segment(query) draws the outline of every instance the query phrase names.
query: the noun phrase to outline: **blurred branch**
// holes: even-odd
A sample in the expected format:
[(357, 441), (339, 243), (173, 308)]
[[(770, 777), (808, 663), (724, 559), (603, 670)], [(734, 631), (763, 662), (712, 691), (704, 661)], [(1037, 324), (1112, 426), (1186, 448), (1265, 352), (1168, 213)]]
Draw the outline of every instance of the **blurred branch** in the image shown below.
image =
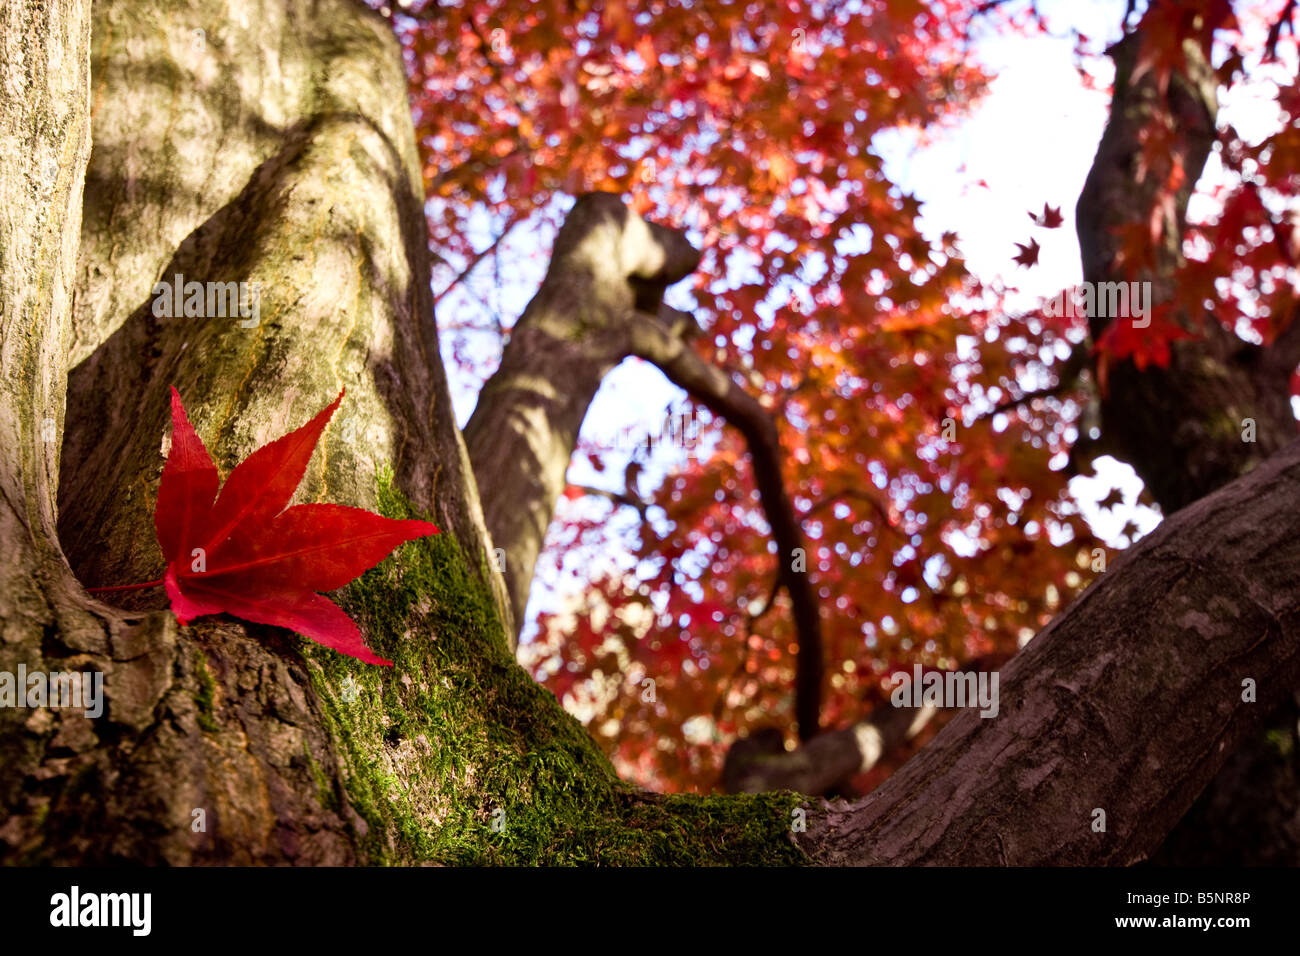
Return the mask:
[[(782, 790), (818, 795), (834, 790), (855, 775), (869, 771), (885, 756), (916, 736), (939, 713), (935, 706), (897, 706), (882, 701), (866, 718), (846, 728), (823, 733), (792, 751), (785, 751), (782, 738), (770, 728), (761, 728), (749, 737), (737, 740), (728, 751), (722, 773), (722, 787), (726, 793), (753, 793)], [(958, 673), (994, 672), (1009, 660), (1011, 655), (996, 654), (975, 658), (959, 669)]]
[(646, 502), (630, 492), (617, 492), (588, 485), (574, 484), (573, 487), (588, 495), (605, 498), (617, 505), (630, 507), (637, 511), (644, 522), (648, 506)]
[(780, 465), (784, 458), (775, 421), (759, 401), (742, 388), (727, 371), (703, 359), (684, 339), (671, 330), (694, 323), (693, 317), (667, 306), (661, 306), (658, 315), (636, 313), (627, 324), (633, 354), (656, 365), (669, 379), (745, 435), (763, 509), (778, 549), (778, 580), (790, 596), (798, 644), (796, 667), (796, 718), (801, 739), (811, 739), (819, 729), (823, 658), (820, 609), (807, 572), (793, 570), (795, 552), (807, 554), (800, 523), (787, 493)]
[(1058, 380), (1054, 385), (1024, 393), (1019, 396), (1001, 403), (977, 417), (976, 421), (984, 421), (1042, 398), (1057, 397), (1073, 390), (1078, 386), (1080, 375), (1088, 364), (1090, 351), (1086, 341), (1075, 345), (1067, 359), (1059, 367)]
[(898, 527), (891, 517), (886, 506), (880, 501), (879, 497), (864, 489), (854, 488), (844, 488), (818, 501), (804, 513), (803, 518), (806, 519), (844, 499), (859, 500), (871, 505), (889, 529), (906, 540), (909, 536), (904, 530)]
[(1268, 33), (1265, 46), (1266, 52), (1266, 61), (1277, 61), (1277, 47), (1284, 29), (1289, 30), (1294, 38), (1295, 34), (1295, 26), (1293, 20), (1297, 7), (1297, 0), (1289, 0), (1281, 12), (1277, 20), (1272, 24)]
[[(490, 255), (494, 255), (505, 238), (519, 222), (519, 217), (513, 214), (508, 217), (505, 225), (502, 230), (487, 247), (473, 255), (468, 263), (452, 280), (446, 287), (435, 296), (435, 305), (439, 302), (460, 283), (467, 278), (483, 259)], [(439, 257), (442, 262), (446, 263), (445, 258)]]

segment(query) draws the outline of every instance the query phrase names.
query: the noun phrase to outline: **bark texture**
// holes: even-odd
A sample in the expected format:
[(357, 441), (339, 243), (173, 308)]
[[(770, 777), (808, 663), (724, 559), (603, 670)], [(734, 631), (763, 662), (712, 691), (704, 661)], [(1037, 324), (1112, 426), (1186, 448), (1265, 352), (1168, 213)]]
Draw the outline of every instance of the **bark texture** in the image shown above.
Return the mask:
[[(110, 640), (122, 633), (82, 595), (59, 549), (56, 531), (55, 497), (59, 464), (58, 434), (63, 420), (70, 307), (81, 209), (83, 174), (90, 145), (89, 80), (90, 0), (62, 0), (53, 3), (15, 2), (0, 6), (0, 189), (7, 209), (0, 219), (0, 668), (13, 672), (19, 663), (41, 657), (52, 635), (61, 637), (63, 659), (88, 654), (109, 655)], [(8, 708), (0, 711), (0, 805), (5, 808), (0, 840), (9, 845), (24, 838), (24, 817), (42, 813), (48, 778), (58, 772), (54, 767), (27, 779), (16, 769), (36, 769), (34, 734), (65, 748), (77, 735), (77, 722)]]
[(484, 495), (484, 513), (495, 544), (505, 552), (504, 572), (517, 629), (522, 623), (534, 569), (559, 498), (583, 418), (605, 375), (629, 354), (625, 324), (636, 307), (639, 290), (654, 285), (660, 290), (688, 275), (699, 263), (699, 253), (677, 232), (645, 222), (612, 194), (592, 194), (579, 198), (557, 237), (546, 277), (513, 330), (498, 370), (485, 384), (464, 434), (478, 483)]
[(54, 494), (59, 474), (58, 438), (63, 420), (70, 305), (77, 252), (77, 226), (81, 219), (82, 176), (90, 146), (88, 87), (89, 3), (72, 0), (54, 3), (7, 3), (0, 11), (0, 151), (0, 192), (7, 204), (0, 222), (0, 542), (0, 609), (6, 647), (36, 640), (55, 621), (46, 590), (65, 598), (75, 587), (59, 552), (55, 528)]
[[(507, 635), (513, 632), (442, 377), (431, 311), (418, 171), (398, 47), (379, 17), (350, 0), (196, 0), (188, 4), (98, 3), (78, 0), (7, 4), (0, 16), (0, 128), (0, 296), (0, 671), (102, 671), (108, 708), (95, 720), (74, 708), (0, 707), (0, 861), (7, 863), (465, 863), (1130, 862), (1147, 854), (1229, 752), (1300, 679), (1296, 580), (1300, 579), (1300, 444), (1174, 517), (1125, 557), (1005, 670), (1000, 717), (958, 716), (919, 758), (858, 807), (801, 804), (794, 794), (705, 798), (652, 796), (623, 785), (583, 729), (511, 659)], [(346, 386), (345, 406), (314, 457), (300, 497), (367, 506), (396, 517), (430, 514), (444, 533), (411, 544), (337, 596), (393, 669), (365, 666), (286, 633), (217, 616), (183, 627), (160, 607), (113, 608), (87, 598), (60, 549), (60, 537), (87, 584), (116, 584), (156, 577), (159, 563), (149, 519), (158, 473), (168, 385), (184, 393), (193, 421), (222, 467), (304, 420)], [(205, 315), (162, 320), (152, 309), (152, 282), (178, 272), (197, 281), (256, 281), (262, 286), (258, 324)], [(670, 342), (671, 321), (642, 311), (633, 285), (637, 354), (658, 354), (681, 381), (720, 402), (730, 386)], [(216, 131), (232, 146), (189, 181), (188, 158)], [(109, 152), (90, 156), (84, 227), (79, 219), (90, 132)], [(1242, 703), (1241, 680), (1258, 680), (1258, 704)], [(1091, 830), (1093, 808), (1107, 810), (1107, 833)], [(800, 809), (808, 811), (809, 831), (793, 835)]]
[(465, 433), (493, 541), (505, 551), (505, 572), (517, 625), (521, 624), (534, 568), (564, 483), (580, 425), (604, 375), (631, 354), (657, 365), (666, 376), (745, 435), (762, 504), (781, 557), (778, 581), (790, 597), (798, 641), (795, 711), (800, 737), (808, 740), (818, 732), (823, 667), (820, 608), (807, 575), (793, 571), (793, 555), (804, 546), (803, 532), (783, 483), (779, 434), (770, 413), (724, 370), (702, 359), (689, 342), (698, 325), (692, 316), (662, 305), (662, 290), (695, 270), (700, 256), (680, 233), (640, 219), (614, 194), (590, 194), (577, 200), (557, 238), (547, 276), (512, 332), (498, 371), (486, 382)]
[[(444, 513), (469, 554), (486, 569), (486, 534), (465, 481), (465, 453), (456, 430), (444, 424), (447, 390), (434, 328), (419, 175), (400, 69), (383, 22), (347, 3), (302, 1), (237, 4), (107, 3), (96, 6), (94, 147), (90, 161), (74, 329), (75, 344), (60, 502), (62, 542), (82, 580), (96, 586), (152, 579), (161, 562), (150, 528), (169, 386), (177, 386), (224, 471), (258, 446), (305, 420), (346, 387), (347, 395), (300, 493), (300, 500), (332, 499), (374, 508), (376, 470), (391, 466), (396, 486), (417, 506)], [(257, 319), (214, 315), (158, 317), (154, 282), (175, 283), (245, 283), (261, 292)]]
[[(1292, 335), (1268, 349), (1246, 343), (1209, 316), (1183, 314), (1173, 318), (1199, 337), (1173, 344), (1169, 367), (1138, 370), (1130, 360), (1109, 365), (1101, 407), (1103, 447), (1132, 464), (1166, 514), (1171, 514), (1250, 470), (1296, 438), (1297, 428), (1289, 399), (1289, 382), (1300, 356)], [(1077, 205), (1077, 225), (1086, 282), (1150, 281), (1153, 304), (1169, 301), (1183, 257), (1187, 205), (1216, 137), (1216, 78), (1196, 43), (1185, 41), (1186, 71), (1173, 73), (1163, 94), (1151, 69), (1134, 81), (1134, 61), (1142, 34), (1134, 32), (1111, 50), (1117, 72), (1111, 114)], [(1120, 254), (1125, 236), (1149, 227), (1154, 209), (1159, 233), (1149, 265), (1124, 262)], [(1168, 130), (1168, 149), (1156, 151), (1144, 146), (1150, 130)], [(1175, 167), (1183, 170), (1182, 183), (1168, 203), (1161, 197)], [(1098, 315), (1090, 319), (1092, 338), (1097, 339), (1110, 322), (1132, 320)], [(1244, 421), (1249, 418), (1256, 423), (1257, 441), (1243, 442)]]

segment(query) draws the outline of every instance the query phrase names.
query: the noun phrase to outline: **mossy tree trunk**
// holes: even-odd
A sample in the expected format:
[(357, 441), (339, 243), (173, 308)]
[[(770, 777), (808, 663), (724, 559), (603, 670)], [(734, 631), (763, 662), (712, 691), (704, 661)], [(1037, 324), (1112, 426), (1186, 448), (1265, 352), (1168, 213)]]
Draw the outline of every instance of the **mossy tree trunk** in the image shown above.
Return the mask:
[[(1006, 671), (999, 720), (957, 717), (918, 759), (864, 804), (846, 808), (786, 795), (661, 799), (620, 783), (592, 740), (510, 657), (510, 605), (492, 562), (473, 477), (451, 414), (433, 325), (417, 163), (398, 50), (383, 21), (352, 0), (100, 2), (67, 0), (8, 4), (0, 20), (0, 83), (21, 95), (0, 100), (4, 352), (0, 376), (0, 670), (104, 672), (107, 708), (97, 720), (64, 708), (0, 708), (0, 859), (6, 862), (287, 863), (420, 862), (1095, 862), (1139, 859), (1178, 817), (1228, 750), (1297, 679), (1300, 445), (1173, 520), (1121, 562)], [(300, 495), (437, 521), (443, 534), (409, 544), (338, 597), (393, 669), (362, 665), (280, 630), (211, 617), (182, 628), (156, 598), (118, 609), (90, 599), (82, 588), (154, 579), (161, 568), (150, 522), (172, 384), (222, 468), (304, 420), (346, 387), (345, 403), (317, 451)], [(252, 282), (260, 287), (259, 318), (154, 315), (152, 284), (177, 273), (197, 282)], [(1091, 807), (1109, 807), (1117, 824), (1105, 835), (1091, 830)], [(1240, 701), (1240, 677), (1260, 676), (1258, 706)], [(649, 354), (671, 345), (654, 325), (637, 348)], [(1244, 575), (1268, 548), (1268, 574)], [(1112, 768), (1081, 758), (1101, 746)]]

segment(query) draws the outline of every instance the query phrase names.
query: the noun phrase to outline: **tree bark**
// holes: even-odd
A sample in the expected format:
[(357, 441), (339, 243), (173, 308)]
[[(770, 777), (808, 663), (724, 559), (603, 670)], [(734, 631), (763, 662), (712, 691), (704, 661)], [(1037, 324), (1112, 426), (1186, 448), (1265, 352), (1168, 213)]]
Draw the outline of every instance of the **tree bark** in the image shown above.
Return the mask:
[(793, 570), (795, 554), (804, 549), (803, 532), (783, 483), (779, 434), (770, 414), (725, 371), (701, 359), (688, 340), (699, 327), (692, 316), (661, 304), (663, 290), (695, 270), (700, 255), (679, 232), (641, 220), (614, 194), (589, 194), (577, 200), (557, 238), (547, 276), (512, 332), (498, 371), (486, 382), (465, 433), (492, 538), (505, 553), (505, 573), (517, 626), (521, 624), (535, 565), (561, 493), (582, 420), (604, 376), (623, 359), (634, 354), (656, 365), (676, 384), (742, 432), (747, 441), (760, 498), (780, 555), (778, 581), (790, 597), (798, 643), (795, 711), (800, 737), (806, 741), (818, 733), (823, 670), (820, 608), (807, 575)]
[(512, 331), (498, 371), (485, 383), (464, 433), (477, 482), (484, 493), (484, 512), (494, 543), (504, 551), (503, 569), (517, 631), (521, 627), (534, 569), (559, 498), (583, 418), (605, 375), (629, 354), (624, 320), (636, 307), (637, 281), (663, 288), (685, 277), (698, 265), (699, 255), (680, 233), (644, 222), (612, 194), (591, 194), (578, 200), (558, 234), (546, 278)]
[[(2, 669), (103, 672), (107, 710), (95, 720), (69, 708), (0, 708), (0, 857), (9, 862), (264, 863), (799, 860), (785, 833), (788, 797), (719, 805), (652, 798), (623, 785), (583, 729), (510, 658), (507, 636), (513, 629), (438, 358), (417, 158), (398, 45), (378, 15), (349, 0), (210, 3), (183, 6), (124, 2), (96, 4), (93, 45), (88, 3), (5, 11), (5, 82), (27, 95), (5, 101), (4, 198), (25, 214), (5, 220), (4, 398)], [(81, 359), (71, 376), (59, 528), (84, 584), (120, 584), (156, 578), (161, 564), (151, 526), (168, 387), (176, 384), (213, 456), (225, 470), (259, 444), (298, 425), (346, 387), (348, 395), (311, 463), (298, 500), (327, 499), (399, 516), (430, 513), (443, 533), (410, 545), (338, 595), (374, 647), (396, 662), (392, 670), (362, 665), (279, 630), (214, 616), (181, 628), (156, 593), (128, 611), (88, 599), (59, 551), (55, 505), (59, 443), (46, 441), (45, 417), (61, 420), (68, 354)], [(248, 329), (234, 316), (156, 317), (152, 283), (179, 273), (195, 281), (249, 281), (261, 285), (260, 320)], [(79, 230), (94, 71), (95, 151), (90, 160), (84, 229)], [(50, 154), (62, 161), (53, 183), (31, 173)], [(690, 840), (704, 816), (720, 841), (703, 847)], [(188, 162), (199, 150), (212, 153), (197, 173)], [(17, 66), (34, 50), (40, 70)]]
[[(224, 4), (107, 3), (96, 8), (95, 143), (90, 162), (74, 327), (75, 346), (60, 498), (61, 539), (81, 580), (96, 586), (148, 579), (161, 563), (150, 525), (169, 387), (178, 387), (194, 419), (219, 423), (210, 448), (225, 470), (263, 443), (304, 421), (346, 387), (347, 396), (298, 497), (310, 501), (323, 494), (373, 509), (377, 468), (392, 467), (395, 486), (420, 507), (443, 511), (476, 566), (487, 563), (485, 532), (465, 482), (464, 444), (445, 418), (447, 390), (433, 320), (420, 186), (408, 110), (384, 23), (341, 2), (294, 3), (250, 1), (229, 12)], [(245, 282), (260, 289), (259, 317), (157, 317), (154, 282), (175, 282), (178, 275), (186, 282)], [(210, 93), (216, 77), (224, 89), (242, 89), (241, 77), (261, 80), (251, 100)]]
[[(1169, 367), (1139, 369), (1129, 360), (1109, 365), (1102, 395), (1102, 448), (1131, 463), (1167, 515), (1178, 510), (1250, 470), (1296, 438), (1297, 424), (1289, 401), (1291, 375), (1300, 359), (1291, 335), (1267, 348), (1246, 343), (1212, 317), (1182, 315), (1175, 320), (1199, 336), (1194, 340), (1173, 342)], [(1216, 78), (1196, 42), (1184, 41), (1186, 71), (1173, 73), (1163, 93), (1153, 70), (1132, 79), (1141, 32), (1133, 32), (1111, 50), (1117, 74), (1110, 116), (1077, 206), (1077, 223), (1085, 281), (1094, 283), (1140, 281), (1152, 283), (1152, 303), (1169, 301), (1182, 264), (1187, 205), (1216, 137)], [(1153, 210), (1158, 210), (1159, 239), (1152, 248), (1152, 263), (1136, 267), (1120, 257), (1124, 236), (1149, 227)], [(1157, 152), (1145, 146), (1144, 132), (1154, 128), (1171, 130), (1167, 150)], [(1098, 315), (1089, 318), (1094, 342), (1110, 323), (1132, 320)], [(1182, 182), (1168, 203), (1161, 199), (1174, 167), (1182, 168)], [(1256, 423), (1256, 442), (1243, 442), (1244, 422), (1249, 418)]]

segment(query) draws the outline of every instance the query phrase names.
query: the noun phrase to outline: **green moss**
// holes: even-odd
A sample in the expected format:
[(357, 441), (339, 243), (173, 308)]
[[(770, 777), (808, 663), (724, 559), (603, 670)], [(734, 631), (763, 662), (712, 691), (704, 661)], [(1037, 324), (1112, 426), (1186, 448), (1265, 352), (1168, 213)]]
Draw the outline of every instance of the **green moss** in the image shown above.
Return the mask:
[(1218, 413), (1211, 415), (1207, 423), (1207, 430), (1212, 438), (1219, 441), (1240, 441), (1245, 427), (1244, 420), (1245, 416), (1240, 416), (1236, 408), (1227, 408)]
[(47, 846), (46, 824), (50, 814), (50, 801), (46, 800), (33, 808), (31, 815), (30, 832), (35, 835), (21, 852), (3, 861), (5, 866), (34, 867), (46, 867), (57, 865), (58, 861)]
[(194, 650), (196, 675), (198, 680), (198, 690), (195, 700), (198, 710), (198, 725), (206, 732), (216, 733), (220, 729), (215, 717), (215, 697), (216, 683), (207, 666), (207, 661), (203, 651), (196, 646)]
[(318, 796), (322, 807), (328, 810), (335, 811), (339, 809), (336, 795), (329, 781), (321, 768), (310, 752), (309, 747), (304, 743), (304, 756), (310, 771), (317, 785)]
[(1295, 738), (1289, 728), (1280, 729), (1276, 728), (1266, 731), (1265, 738), (1271, 749), (1280, 757), (1288, 760), (1291, 756), (1295, 745)]
[[(658, 796), (641, 793), (620, 781), (604, 755), (577, 721), (510, 657), (489, 591), (452, 534), (445, 532), (409, 543), (347, 588), (339, 598), (376, 652), (394, 661), (394, 668), (375, 667), (305, 643), (313, 681), (325, 705), (325, 724), (345, 755), (347, 799), (366, 824), (360, 842), (367, 863), (431, 861), (452, 864), (605, 864), (798, 863), (804, 858), (789, 838), (791, 811), (801, 799), (792, 794), (733, 797)], [(379, 509), (390, 518), (422, 517), (393, 489), (389, 473), (379, 475)]]

